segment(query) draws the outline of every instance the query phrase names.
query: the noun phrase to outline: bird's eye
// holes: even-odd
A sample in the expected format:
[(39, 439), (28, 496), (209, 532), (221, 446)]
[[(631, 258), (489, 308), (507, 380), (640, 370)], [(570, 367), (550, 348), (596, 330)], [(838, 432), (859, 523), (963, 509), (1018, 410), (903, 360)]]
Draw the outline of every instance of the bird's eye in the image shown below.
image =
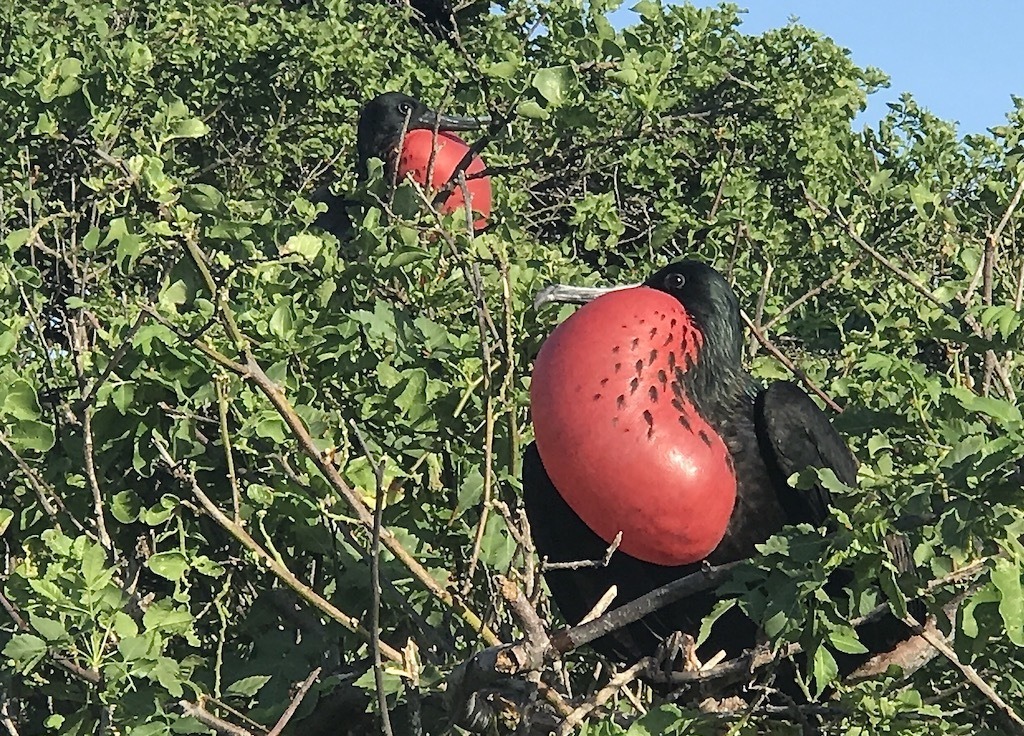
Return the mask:
[(399, 112), (404, 115), (409, 115), (412, 111), (412, 105), (408, 102), (401, 102), (398, 107)]
[(664, 284), (665, 288), (671, 290), (677, 290), (681, 288), (685, 285), (685, 278), (682, 274), (676, 273), (670, 273), (665, 277)]

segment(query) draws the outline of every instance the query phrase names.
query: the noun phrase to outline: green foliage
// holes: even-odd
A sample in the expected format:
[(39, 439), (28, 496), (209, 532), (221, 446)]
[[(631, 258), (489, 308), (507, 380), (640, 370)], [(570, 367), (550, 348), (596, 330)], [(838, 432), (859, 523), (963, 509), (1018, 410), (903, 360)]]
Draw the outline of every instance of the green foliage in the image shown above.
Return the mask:
[[(546, 282), (631, 280), (684, 253), (715, 263), (733, 280), (747, 312), (812, 381), (847, 409), (836, 420), (863, 462), (857, 490), (824, 477), (838, 499), (832, 536), (803, 527), (772, 538), (721, 592), (760, 624), (774, 643), (802, 647), (807, 694), (822, 701), (826, 733), (996, 733), (1002, 726), (994, 707), (940, 659), (908, 679), (836, 683), (839, 659), (864, 650), (849, 622), (884, 604), (901, 613), (929, 579), (924, 599), (968, 662), (1011, 704), (1024, 698), (1020, 454), (1021, 253), (1016, 249), (1024, 103), (1018, 99), (1004, 126), (964, 140), (907, 96), (876, 129), (852, 130), (851, 121), (885, 76), (856, 67), (842, 48), (797, 24), (752, 37), (741, 32), (735, 6), (707, 9), (640, 2), (638, 24), (619, 31), (606, 18), (613, 4), (514, 0), (463, 22), (460, 46), (438, 41), (407, 7), (352, 0), (299, 3), (172, 0), (155, 7), (125, 0), (33, 0), (1, 10), (0, 149), (0, 468), (8, 618), (0, 633), (4, 664), (0, 692), (21, 733), (210, 733), (206, 713), (273, 726), (311, 671), (322, 670), (292, 719), (292, 733), (369, 733), (378, 727), (369, 648), (371, 535), (361, 518), (383, 496), (381, 639), (402, 656), (385, 658), (385, 695), (402, 729), (419, 703), (427, 733), (441, 732), (444, 677), (483, 645), (473, 614), (507, 642), (520, 634), (491, 583), (500, 572), (535, 592), (531, 551), (520, 544), (518, 471), (528, 432), (529, 362), (559, 315), (532, 311), (532, 294)], [(353, 189), (354, 121), (362, 100), (392, 88), (472, 112), (510, 113), (510, 125), (483, 153), (496, 175), (492, 228), (472, 238), (457, 215), (439, 222), (407, 185), (390, 197), (379, 171), (359, 197), (353, 235), (342, 242), (313, 230), (310, 194), (332, 168)], [(722, 715), (655, 701), (642, 717), (626, 697), (591, 715), (583, 734), (719, 733), (725, 719), (740, 733), (794, 733), (792, 719), (766, 709)], [(907, 514), (925, 518), (909, 532), (920, 580), (899, 578), (882, 541)], [(577, 695), (607, 684), (586, 652), (569, 655), (565, 671)], [(769, 381), (789, 374), (752, 342), (751, 369)], [(823, 591), (828, 575), (843, 567), (855, 578), (838, 598)], [(950, 575), (965, 568), (976, 573), (967, 589)], [(471, 614), (443, 600), (458, 591)]]

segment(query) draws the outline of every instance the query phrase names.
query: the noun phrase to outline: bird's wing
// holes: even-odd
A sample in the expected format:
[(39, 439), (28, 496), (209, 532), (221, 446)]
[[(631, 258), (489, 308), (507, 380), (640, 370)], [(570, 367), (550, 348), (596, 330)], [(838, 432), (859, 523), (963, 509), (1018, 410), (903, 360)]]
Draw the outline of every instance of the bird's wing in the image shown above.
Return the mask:
[(827, 518), (831, 497), (829, 491), (819, 483), (806, 490), (794, 489), (787, 484), (788, 477), (809, 468), (832, 470), (840, 481), (851, 486), (856, 483), (857, 461), (826, 415), (802, 389), (792, 382), (779, 381), (760, 392), (755, 403), (755, 424), (762, 451), (773, 475), (787, 519), (791, 524), (804, 522), (819, 525)]
[(319, 214), (313, 224), (318, 227), (334, 235), (340, 240), (345, 240), (352, 236), (353, 230), (352, 219), (348, 211), (348, 207), (359, 202), (334, 194), (330, 188), (330, 182), (316, 189), (309, 197), (309, 201), (315, 204), (327, 203), (327, 210)]

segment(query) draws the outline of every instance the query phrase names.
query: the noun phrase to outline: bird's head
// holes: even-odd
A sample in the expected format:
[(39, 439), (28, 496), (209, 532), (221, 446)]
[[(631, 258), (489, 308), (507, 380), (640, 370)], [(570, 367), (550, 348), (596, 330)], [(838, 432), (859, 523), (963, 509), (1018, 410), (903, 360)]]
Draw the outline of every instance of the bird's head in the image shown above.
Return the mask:
[(463, 131), (481, 129), (491, 120), (486, 116), (474, 117), (449, 115), (436, 112), (411, 96), (398, 92), (389, 92), (377, 96), (366, 104), (360, 114), (357, 133), (358, 168), (360, 176), (365, 176), (368, 159), (375, 157), (388, 162), (405, 131), (421, 129), (444, 131)]
[(701, 353), (701, 363), (736, 369), (740, 367), (743, 342), (739, 302), (731, 286), (719, 272), (707, 264), (692, 260), (683, 260), (669, 265), (658, 271), (644, 282), (645, 286), (661, 291), (675, 298), (689, 315), (704, 338)]
[(695, 260), (682, 260), (669, 265), (656, 272), (640, 284), (629, 284), (606, 287), (582, 287), (560, 284), (551, 285), (539, 291), (534, 300), (535, 309), (548, 302), (588, 303), (603, 295), (616, 292), (625, 292), (619, 296), (626, 305), (629, 300), (629, 290), (645, 287), (659, 291), (670, 296), (680, 304), (702, 336), (699, 363), (701, 372), (708, 372), (721, 377), (740, 370), (743, 340), (739, 303), (734, 291), (724, 277), (713, 267)]

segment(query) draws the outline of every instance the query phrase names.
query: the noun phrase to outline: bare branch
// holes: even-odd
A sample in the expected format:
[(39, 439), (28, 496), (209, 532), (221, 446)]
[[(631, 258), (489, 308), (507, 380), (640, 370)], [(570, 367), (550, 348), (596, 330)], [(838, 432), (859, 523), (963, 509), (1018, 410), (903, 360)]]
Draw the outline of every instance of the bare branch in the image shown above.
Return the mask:
[[(280, 561), (261, 547), (244, 529), (222, 512), (202, 490), (194, 475), (180, 467), (169, 453), (165, 444), (159, 438), (154, 438), (154, 444), (164, 461), (178, 479), (190, 486), (192, 492), (203, 508), (216, 522), (259, 559), (264, 565), (303, 599), (350, 631), (371, 642), (371, 635), (355, 618), (341, 611), (300, 580)], [(402, 663), (402, 656), (399, 651), (380, 641), (381, 652), (394, 662)]]
[(283, 730), (291, 719), (307, 693), (319, 676), (322, 668), (316, 667), (310, 674), (300, 685), (295, 695), (292, 699), (288, 707), (279, 719), (273, 728), (268, 732), (267, 736), (278, 736)]
[(569, 736), (583, 721), (589, 714), (605, 703), (620, 690), (638, 677), (648, 664), (647, 659), (639, 661), (631, 667), (611, 678), (607, 685), (599, 690), (569, 714), (560, 725), (557, 731), (557, 736)]
[(1008, 720), (1007, 727), (1011, 728), (1013, 733), (1024, 734), (1024, 721), (978, 673), (972, 666), (961, 662), (958, 656), (937, 630), (931, 630), (923, 626), (909, 615), (902, 620), (917, 635), (923, 638), (951, 662), (975, 688), (994, 704), (999, 711)]
[(833, 400), (821, 389), (809, 379), (805, 372), (779, 350), (755, 325), (746, 312), (741, 310), (741, 318), (754, 336), (770, 353), (774, 357), (785, 365), (787, 369), (803, 383), (805, 387), (821, 398), (835, 413), (842, 413), (843, 408)]
[(380, 621), (381, 588), (380, 579), (381, 528), (383, 509), (383, 501), (386, 490), (384, 486), (384, 473), (385, 465), (383, 459), (379, 461), (373, 457), (356, 422), (353, 419), (352, 424), (354, 432), (368, 463), (374, 472), (375, 490), (374, 518), (370, 553), (371, 587), (370, 631), (373, 656), (374, 678), (382, 729), (385, 736), (394, 736), (390, 720), (385, 689), (379, 637), (381, 632)]
[[(312, 462), (331, 486), (346, 502), (360, 525), (372, 532), (373, 526), (373, 514), (359, 495), (343, 478), (331, 461), (320, 452), (305, 425), (285, 395), (283, 389), (269, 378), (251, 352), (250, 342), (240, 331), (229, 306), (218, 290), (200, 249), (190, 234), (185, 240), (186, 247), (210, 292), (214, 296), (228, 334), (245, 359), (244, 365), (228, 358), (201, 340), (195, 339), (188, 341), (210, 359), (255, 385), (268, 399), (288, 426), (303, 452)], [(431, 594), (447, 606), (471, 628), (479, 633), (486, 643), (492, 646), (500, 644), (500, 640), (464, 602), (435, 580), (421, 563), (407, 551), (388, 529), (382, 528), (381, 542)], [(174, 329), (173, 325), (156, 312), (152, 311), (162, 323)]]
[(255, 736), (252, 732), (215, 716), (203, 708), (201, 704), (195, 704), (185, 700), (180, 700), (177, 704), (178, 709), (185, 715), (194, 718), (206, 726), (213, 729), (218, 733), (227, 736)]
[(571, 570), (593, 568), (603, 568), (608, 566), (614, 553), (618, 548), (622, 539), (622, 532), (619, 531), (607, 549), (604, 556), (600, 559), (550, 563), (546, 558), (542, 560), (540, 568), (542, 572), (553, 570), (567, 569)]

